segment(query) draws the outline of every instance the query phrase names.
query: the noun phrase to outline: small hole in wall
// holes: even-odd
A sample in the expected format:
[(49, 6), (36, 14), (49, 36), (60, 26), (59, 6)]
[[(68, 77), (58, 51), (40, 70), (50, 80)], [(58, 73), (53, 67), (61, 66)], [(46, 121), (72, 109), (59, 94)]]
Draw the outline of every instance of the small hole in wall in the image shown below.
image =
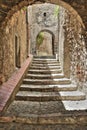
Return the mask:
[(45, 18), (46, 16), (46, 12), (45, 11), (43, 15), (44, 15)]

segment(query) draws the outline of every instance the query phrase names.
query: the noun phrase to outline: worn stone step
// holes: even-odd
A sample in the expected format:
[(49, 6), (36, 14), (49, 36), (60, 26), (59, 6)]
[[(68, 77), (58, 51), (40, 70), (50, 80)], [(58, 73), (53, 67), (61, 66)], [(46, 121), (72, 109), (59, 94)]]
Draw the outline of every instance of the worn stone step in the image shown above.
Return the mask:
[(32, 91), (34, 92), (28, 91), (19, 91), (16, 96), (15, 99), (15, 100), (19, 100), (32, 101), (52, 101), (61, 100), (61, 98), (58, 92), (38, 92), (34, 91), (36, 92)]
[(76, 91), (78, 87), (76, 86), (78, 85), (72, 84), (63, 84), (65, 85), (60, 85), (56, 86), (55, 84), (55, 90), (57, 86), (58, 88), (58, 90), (61, 91)]
[(40, 61), (36, 60), (31, 63), (36, 64), (60, 64), (60, 63), (54, 60), (55, 61), (51, 60), (53, 61), (48, 60), (50, 61)]
[(50, 70), (40, 70), (30, 69), (29, 68), (28, 73), (32, 74), (30, 73), (35, 74), (53, 74), (62, 73), (62, 70), (60, 69), (55, 69), (48, 71)]
[(33, 58), (33, 61), (43, 61), (44, 62), (49, 61), (53, 62), (56, 61), (57, 63), (57, 61), (54, 57), (53, 59), (51, 58), (44, 58), (46, 59), (40, 58)]
[(56, 66), (58, 65), (52, 66), (47, 66), (49, 65), (45, 66), (31, 66), (30, 69), (40, 69), (38, 70), (43, 69), (41, 70), (45, 69), (49, 69), (47, 70), (52, 69), (61, 69), (61, 66)]
[(32, 101), (52, 101), (65, 100), (69, 100), (73, 101), (80, 100), (84, 100), (85, 98), (85, 94), (82, 93), (78, 91), (74, 91), (70, 92), (72, 91), (66, 92), (38, 92), (34, 91), (36, 92), (32, 91), (34, 92), (28, 91), (19, 91), (16, 95), (15, 100), (19, 100)]
[(38, 69), (40, 68), (36, 69), (30, 68), (29, 71), (42, 72), (53, 72), (58, 71), (62, 71), (59, 67), (59, 69), (54, 68), (52, 69)]
[(44, 114), (51, 114), (58, 113), (64, 111), (65, 111), (65, 109), (62, 102), (60, 101), (54, 101), (56, 102), (52, 101), (48, 102), (50, 101), (45, 102), (47, 101), (43, 102), (27, 101), (25, 101), (16, 100), (12, 102), (7, 111), (5, 114), (5, 116), (10, 116), (8, 115), (13, 116), (17, 116), (18, 118), (18, 116), (22, 117), (26, 117), (26, 118), (33, 114), (33, 115), (37, 114), (38, 116)]
[(79, 110), (77, 111), (82, 110), (87, 110), (87, 99), (83, 100), (77, 101), (62, 101), (66, 110), (71, 111), (72, 111)]
[(46, 72), (51, 71), (49, 72), (58, 71), (62, 70), (61, 71), (63, 70), (59, 67), (60, 68), (31, 68), (33, 67), (29, 68), (30, 72), (32, 70), (33, 71), (37, 71), (42, 72), (40, 71), (44, 72), (42, 71)]
[(29, 74), (29, 73), (26, 75), (33, 76), (42, 77), (49, 76), (47, 77), (53, 76), (51, 77), (59, 76), (60, 77), (65, 75), (63, 73), (53, 74)]
[[(32, 124), (35, 120), (36, 119), (37, 121), (36, 117), (38, 118), (39, 116), (43, 117), (43, 121), (45, 120), (45, 116), (48, 117), (49, 120), (47, 120), (51, 122), (50, 123), (52, 123), (50, 119), (53, 119), (54, 120), (54, 124), (56, 124), (56, 121), (62, 117), (63, 117), (63, 120), (62, 121), (64, 120), (64, 115), (66, 117), (67, 115), (66, 121), (69, 116), (73, 117), (73, 119), (76, 119), (75, 116), (80, 114), (82, 113), (82, 115), (84, 115), (84, 111), (83, 114), (81, 110), (81, 113), (80, 112), (79, 110), (78, 113), (75, 111), (66, 111), (66, 110), (62, 102), (60, 101), (52, 101), (48, 102), (50, 101), (40, 102), (26, 101), (14, 100), (9, 107), (5, 114), (5, 116), (9, 116), (14, 117), (14, 116), (19, 117), (23, 117), (24, 120), (24, 116), (27, 120), (31, 115), (31, 119), (29, 123), (31, 122)], [(70, 123), (70, 121), (73, 123), (74, 123), (73, 120), (72, 120), (68, 120), (68, 123)], [(59, 118), (57, 118), (58, 114), (60, 116)], [(62, 123), (64, 122), (60, 122), (59, 123), (59, 124)], [(49, 122), (45, 122), (47, 123), (49, 124)], [(87, 114), (86, 111), (85, 114)], [(76, 122), (77, 124), (77, 119)], [(41, 128), (40, 130), (42, 130)], [(83, 100), (82, 101), (83, 103)], [(86, 123), (87, 125), (87, 122)]]
[(59, 92), (61, 97), (65, 97), (64, 99), (62, 98), (62, 100), (70, 100), (71, 97), (73, 97), (73, 100), (85, 100), (86, 98), (85, 94), (83, 92), (77, 91), (65, 91), (67, 92), (62, 91), (60, 92)]
[(40, 58), (37, 58), (33, 59), (33, 61), (46, 62), (60, 62), (55, 59), (44, 59)]
[(53, 61), (60, 62), (55, 59), (51, 59), (47, 58), (49, 59), (37, 58), (33, 58), (33, 61), (37, 61), (44, 62), (55, 62)]
[(45, 80), (47, 79), (40, 80), (38, 79), (27, 79), (27, 78), (23, 80), (23, 83), (26, 84), (31, 84), (35, 85), (33, 84), (40, 85), (48, 85), (53, 84), (51, 85), (56, 84), (71, 84), (71, 80), (66, 78), (58, 79), (52, 79), (54, 80), (50, 79)]
[(40, 63), (32, 63), (31, 67), (32, 66), (44, 67), (49, 66), (49, 67), (54, 66), (60, 66), (60, 63), (42, 63), (44, 64)]
[(33, 56), (35, 60), (36, 59), (56, 59), (56, 56), (54, 55), (52, 56)]
[(73, 91), (77, 90), (77, 86), (72, 84), (70, 85), (34, 85), (22, 84), (20, 87), (20, 91), (32, 91), (45, 92), (59, 91)]
[(27, 74), (25, 78), (36, 79), (47, 79), (60, 78), (64, 78), (64, 74), (60, 74), (62, 73), (58, 74)]

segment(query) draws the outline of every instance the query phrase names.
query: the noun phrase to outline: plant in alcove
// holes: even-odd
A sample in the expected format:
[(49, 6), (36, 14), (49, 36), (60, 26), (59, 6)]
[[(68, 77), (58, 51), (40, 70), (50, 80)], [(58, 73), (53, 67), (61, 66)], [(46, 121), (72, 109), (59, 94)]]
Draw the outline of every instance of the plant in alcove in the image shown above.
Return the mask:
[(43, 43), (44, 37), (44, 32), (40, 32), (37, 37), (36, 41), (37, 45), (37, 50), (42, 43)]
[(54, 10), (54, 16), (57, 17), (59, 13), (59, 6), (57, 4)]
[(22, 6), (21, 13), (23, 12), (25, 15), (27, 8), (25, 5), (23, 8)]

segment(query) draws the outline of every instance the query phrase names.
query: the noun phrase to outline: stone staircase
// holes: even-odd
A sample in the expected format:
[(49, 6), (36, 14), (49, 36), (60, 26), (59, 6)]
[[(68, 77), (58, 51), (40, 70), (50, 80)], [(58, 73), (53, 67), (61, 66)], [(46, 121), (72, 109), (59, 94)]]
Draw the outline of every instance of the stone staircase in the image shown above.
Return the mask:
[(15, 100), (24, 101), (44, 101), (42, 102), (47, 101), (67, 101), (69, 100), (74, 101), (85, 100), (85, 94), (77, 90), (77, 86), (73, 84), (72, 83), (70, 79), (64, 77), (64, 75), (61, 69), (60, 63), (54, 59), (48, 59), (34, 58), (34, 59), (30, 68), (29, 69), (27, 74), (23, 81), (23, 84), (21, 86), (19, 91), (16, 95)]
[[(80, 113), (76, 113), (80, 111), (81, 111), (81, 118), (83, 115), (81, 110), (85, 110), (83, 112), (87, 109), (87, 101), (84, 93), (81, 92), (77, 90), (77, 86), (74, 84), (71, 83), (73, 82), (69, 79), (64, 77), (63, 71), (62, 71), (60, 63), (54, 58), (48, 58), (50, 59), (44, 58), (39, 58), (35, 57), (24, 79), (23, 78), (23, 82), (19, 89), (19, 90), (16, 95), (14, 100), (10, 105), (4, 115), (5, 116), (15, 117), (15, 121), (18, 122), (22, 122), (30, 124), (42, 124), (40, 125), (46, 124), (50, 124), (52, 125), (65, 123), (63, 124), (73, 124), (73, 122), (76, 122), (77, 124), (77, 120), (79, 120), (78, 122), (82, 121), (78, 115)], [(85, 117), (83, 117), (83, 118), (85, 122)], [(73, 116), (74, 114), (75, 118)], [(39, 129), (42, 130), (42, 129), (43, 128)]]

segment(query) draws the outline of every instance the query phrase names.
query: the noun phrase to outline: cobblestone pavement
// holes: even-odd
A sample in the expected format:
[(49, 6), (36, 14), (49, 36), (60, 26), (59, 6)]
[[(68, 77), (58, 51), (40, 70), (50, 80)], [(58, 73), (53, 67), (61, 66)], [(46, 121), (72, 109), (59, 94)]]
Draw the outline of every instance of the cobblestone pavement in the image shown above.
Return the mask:
[(0, 130), (87, 130), (87, 125), (83, 126), (84, 125), (80, 126), (82, 125), (78, 126), (80, 125), (31, 125), (25, 124), (15, 123), (11, 123), (7, 124), (9, 123), (6, 124), (0, 123)]
[(63, 112), (65, 111), (65, 109), (61, 101), (57, 101), (53, 102), (55, 101), (52, 101), (48, 102), (50, 101), (46, 102), (39, 102), (25, 101), (20, 101), (22, 102), (18, 101), (16, 101), (12, 102), (12, 103), (9, 107), (5, 114), (5, 116), (15, 116), (28, 117), (28, 115), (33, 114), (39, 114), (37, 115), (46, 114), (50, 114), (54, 113)]
[[(17, 117), (24, 118), (28, 119), (30, 116), (31, 115), (35, 116), (35, 115), (39, 116), (37, 115), (43, 115), (50, 114), (48, 115), (55, 113), (63, 114), (72, 113), (74, 117), (74, 114), (78, 112), (73, 112), (66, 111), (61, 101), (57, 101), (53, 102), (55, 101), (45, 102), (41, 102), (23, 101), (19, 102), (21, 101), (15, 101), (13, 102), (12, 102), (8, 109), (5, 113), (4, 116), (7, 117), (12, 117), (16, 116)], [(2, 123), (1, 121), (0, 126), (0, 130), (87, 130), (87, 125), (83, 125), (65, 124), (67, 125), (61, 124), (61, 123), (57, 125), (56, 123), (55, 125), (49, 124), (42, 124), (44, 125), (36, 124), (38, 125), (34, 124), (33, 125), (22, 122), (23, 123), (17, 122), (13, 122), (15, 121), (11, 122), (9, 120), (8, 124), (7, 122)], [(31, 118), (33, 119), (31, 119), (32, 123), (34, 123), (35, 119)]]

